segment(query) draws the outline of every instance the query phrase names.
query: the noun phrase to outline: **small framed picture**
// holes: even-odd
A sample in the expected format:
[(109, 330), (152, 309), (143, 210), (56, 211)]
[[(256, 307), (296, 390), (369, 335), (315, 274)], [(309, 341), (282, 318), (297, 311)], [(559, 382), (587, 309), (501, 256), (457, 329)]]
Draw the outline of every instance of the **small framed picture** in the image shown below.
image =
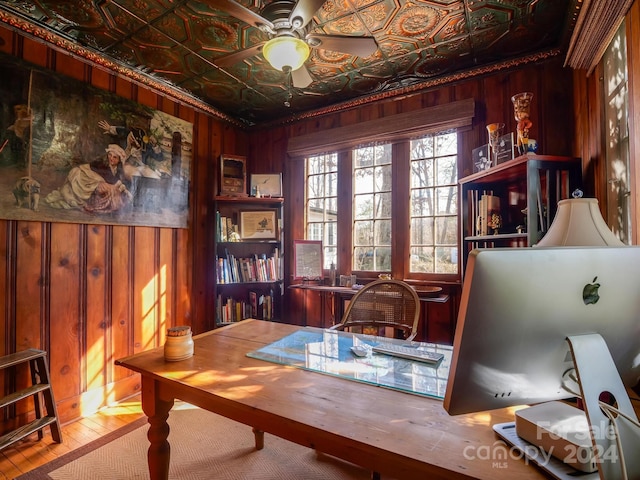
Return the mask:
[(276, 209), (264, 209), (266, 210), (246, 211), (239, 211), (240, 238), (243, 240), (277, 240), (278, 236), (278, 221)]
[(250, 181), (250, 196), (273, 197), (282, 197), (282, 175), (279, 173), (275, 174), (252, 174)]
[(497, 164), (503, 163), (514, 158), (514, 136), (513, 132), (512, 132), (498, 138), (496, 150), (496, 156)]
[(474, 172), (480, 172), (486, 170), (492, 166), (492, 163), (488, 143), (482, 146), (477, 148), (472, 151), (472, 156)]
[(323, 268), (322, 241), (308, 240), (294, 240), (294, 279), (319, 279), (323, 277)]
[(239, 196), (246, 196), (246, 158), (238, 156), (225, 154), (220, 156), (220, 164), (221, 168), (220, 173), (220, 195)]

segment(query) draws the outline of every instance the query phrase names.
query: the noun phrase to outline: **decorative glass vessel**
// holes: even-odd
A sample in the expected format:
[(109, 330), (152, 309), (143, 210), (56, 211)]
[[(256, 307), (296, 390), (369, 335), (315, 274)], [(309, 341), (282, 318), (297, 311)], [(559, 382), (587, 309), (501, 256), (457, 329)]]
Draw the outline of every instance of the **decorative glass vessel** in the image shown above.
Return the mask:
[(493, 123), (486, 126), (488, 133), (489, 138), (488, 143), (491, 149), (492, 153), (492, 164), (493, 166), (497, 165), (498, 143), (500, 138), (503, 134), (505, 123)]
[(517, 122), (517, 148), (520, 155), (526, 154), (528, 149), (528, 144), (529, 132), (532, 125), (530, 118), (530, 109), (531, 101), (533, 97), (533, 93), (529, 92), (524, 92), (514, 95), (511, 99), (514, 106), (514, 115)]

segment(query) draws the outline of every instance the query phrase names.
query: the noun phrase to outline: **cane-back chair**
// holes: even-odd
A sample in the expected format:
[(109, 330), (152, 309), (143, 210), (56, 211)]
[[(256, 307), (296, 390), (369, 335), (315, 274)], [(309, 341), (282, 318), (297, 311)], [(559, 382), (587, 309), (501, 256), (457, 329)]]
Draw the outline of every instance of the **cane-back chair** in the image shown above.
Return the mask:
[(412, 340), (417, 334), (420, 312), (420, 301), (415, 289), (405, 282), (397, 280), (378, 280), (367, 284), (356, 293), (351, 300), (339, 324), (333, 325), (332, 329), (351, 331), (361, 333), (369, 333), (379, 336), (389, 336)]

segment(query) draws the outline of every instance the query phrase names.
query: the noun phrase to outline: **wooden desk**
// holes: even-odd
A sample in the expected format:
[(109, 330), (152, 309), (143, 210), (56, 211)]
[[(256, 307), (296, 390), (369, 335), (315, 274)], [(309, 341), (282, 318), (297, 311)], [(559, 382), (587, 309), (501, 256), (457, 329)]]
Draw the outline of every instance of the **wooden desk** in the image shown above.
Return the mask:
[[(340, 322), (344, 313), (344, 301), (348, 300), (356, 294), (358, 290), (348, 287), (334, 286), (311, 284), (295, 284), (288, 287), (295, 290), (303, 290), (305, 297), (305, 304), (303, 325), (307, 325), (306, 292), (311, 291), (319, 293), (322, 298), (320, 302), (320, 315), (321, 321), (319, 325), (325, 328)], [(449, 299), (449, 295), (443, 294), (438, 292), (434, 293), (427, 290), (424, 286), (423, 289), (416, 289), (421, 302), (425, 302), (446, 303)], [(325, 325), (325, 300), (326, 296), (330, 296), (331, 300), (331, 325)], [(424, 315), (425, 323), (427, 320), (426, 313)]]
[(246, 354), (289, 334), (301, 327), (255, 320), (245, 320), (195, 337), (195, 356), (181, 362), (165, 362), (162, 347), (118, 360), (115, 363), (142, 374), (142, 407), (150, 422), (148, 460), (151, 480), (167, 479), (170, 459), (169, 429), (166, 421), (175, 399), (180, 399), (249, 426), (398, 479), (535, 479), (545, 478), (541, 472), (508, 452), (492, 431), (491, 425), (513, 420), (513, 411), (503, 410), (473, 415), (449, 417), (440, 401), (300, 369), (248, 358)]

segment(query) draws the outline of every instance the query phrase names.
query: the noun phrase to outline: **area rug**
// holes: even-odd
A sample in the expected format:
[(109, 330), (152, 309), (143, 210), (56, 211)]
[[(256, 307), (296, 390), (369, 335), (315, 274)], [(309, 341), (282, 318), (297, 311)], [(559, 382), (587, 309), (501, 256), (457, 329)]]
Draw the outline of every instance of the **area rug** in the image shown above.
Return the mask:
[[(189, 405), (183, 405), (178, 409), (173, 409), (169, 416), (171, 455), (169, 478), (179, 480), (362, 480), (370, 479), (370, 472), (345, 462), (265, 433), (265, 446), (263, 450), (255, 450), (253, 433), (250, 427)], [(146, 459), (148, 444), (146, 434), (149, 427), (145, 417), (125, 427), (21, 476), (15, 480), (133, 480), (149, 478)]]

